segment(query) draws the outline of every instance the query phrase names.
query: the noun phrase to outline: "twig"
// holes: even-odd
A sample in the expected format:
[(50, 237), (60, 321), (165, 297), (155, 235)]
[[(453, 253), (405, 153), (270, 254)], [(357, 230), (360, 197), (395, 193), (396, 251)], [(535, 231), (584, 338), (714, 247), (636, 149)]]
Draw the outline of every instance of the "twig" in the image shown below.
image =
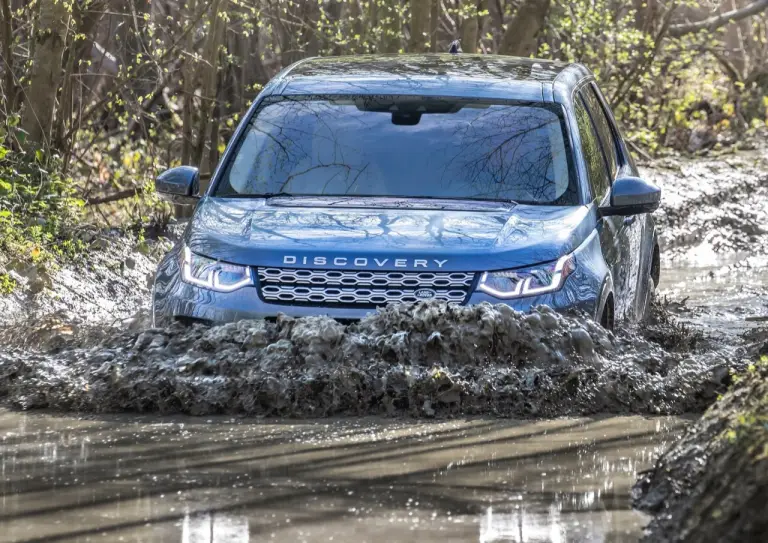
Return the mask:
[(92, 206), (119, 201), (134, 197), (144, 192), (144, 187), (138, 187), (136, 188), (124, 190), (107, 196), (96, 198), (90, 198), (85, 201), (86, 206)]

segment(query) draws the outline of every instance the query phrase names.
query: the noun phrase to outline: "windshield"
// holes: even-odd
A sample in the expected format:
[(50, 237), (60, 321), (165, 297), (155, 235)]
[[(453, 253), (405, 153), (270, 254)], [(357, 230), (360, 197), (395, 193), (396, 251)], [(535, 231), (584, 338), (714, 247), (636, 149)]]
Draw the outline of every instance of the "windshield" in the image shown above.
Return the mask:
[(281, 194), (323, 196), (368, 196), (500, 200), (534, 204), (570, 205), (579, 203), (561, 107), (551, 104), (437, 98), (368, 96), (277, 97), (266, 100), (257, 110), (214, 192), (215, 196), (260, 196)]

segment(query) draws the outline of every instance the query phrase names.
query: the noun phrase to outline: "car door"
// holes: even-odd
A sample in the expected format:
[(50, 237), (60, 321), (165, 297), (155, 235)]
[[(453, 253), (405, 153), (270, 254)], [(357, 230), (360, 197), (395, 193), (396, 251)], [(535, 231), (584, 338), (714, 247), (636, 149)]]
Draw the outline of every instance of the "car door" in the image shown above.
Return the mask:
[[(638, 295), (646, 269), (641, 263), (644, 216), (634, 215), (620, 218), (617, 222), (619, 227), (619, 236), (621, 243), (626, 244), (626, 249), (623, 253), (627, 259), (626, 266), (625, 288), (626, 316), (630, 318), (638, 318), (646, 299)], [(626, 158), (626, 154), (620, 142), (619, 133), (603, 99), (601, 99), (596, 83), (592, 82), (581, 90), (589, 111), (593, 119), (610, 174), (611, 181), (615, 180), (619, 175), (637, 175), (632, 166)]]
[[(611, 184), (616, 172), (610, 171), (596, 127), (582, 94), (588, 85), (574, 94), (573, 105), (580, 136), (582, 151), (586, 164), (594, 205), (598, 206), (608, 203)], [(602, 251), (613, 280), (616, 316), (625, 316), (627, 309), (628, 277), (629, 276), (628, 257), (629, 244), (624, 223), (624, 217), (617, 216), (601, 217), (598, 223), (598, 229)]]

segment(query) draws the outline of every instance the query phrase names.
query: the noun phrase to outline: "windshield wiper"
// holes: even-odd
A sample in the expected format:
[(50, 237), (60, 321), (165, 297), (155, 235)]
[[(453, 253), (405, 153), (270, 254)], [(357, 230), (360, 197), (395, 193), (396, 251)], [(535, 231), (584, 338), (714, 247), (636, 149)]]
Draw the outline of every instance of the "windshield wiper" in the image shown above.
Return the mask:
[(275, 192), (273, 193), (235, 193), (233, 194), (221, 195), (222, 197), (231, 198), (264, 198), (266, 199), (280, 197), (293, 197), (304, 196), (304, 195), (285, 192)]
[(298, 194), (286, 192), (273, 192), (271, 193), (238, 193), (226, 195), (222, 195), (222, 197), (233, 198), (262, 198), (266, 199), (283, 197), (288, 198), (300, 198), (304, 197), (313, 198), (348, 198), (352, 199), (383, 198), (395, 200), (434, 200), (457, 201), (465, 201), (495, 203), (504, 203), (514, 205), (550, 205), (552, 204), (533, 201), (523, 200), (515, 200), (503, 198), (466, 197), (458, 196), (430, 196), (424, 195), (420, 196), (390, 195), (378, 195), (364, 194), (360, 195), (340, 194)]
[(257, 197), (269, 199), (269, 198), (286, 197), (290, 197), (303, 196), (287, 192), (273, 192), (271, 193), (265, 193), (257, 195)]

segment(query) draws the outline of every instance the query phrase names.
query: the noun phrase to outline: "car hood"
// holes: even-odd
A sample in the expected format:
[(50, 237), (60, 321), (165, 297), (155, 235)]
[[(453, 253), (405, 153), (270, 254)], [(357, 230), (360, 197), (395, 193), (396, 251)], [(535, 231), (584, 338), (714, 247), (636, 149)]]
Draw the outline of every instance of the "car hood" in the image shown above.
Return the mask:
[(525, 266), (554, 260), (578, 247), (594, 227), (596, 217), (589, 206), (536, 206), (489, 202), (376, 198), (353, 199), (304, 198), (243, 199), (209, 197), (200, 202), (185, 235), (185, 241), (194, 252), (223, 261), (258, 266), (275, 266), (319, 268), (437, 271), (481, 271)]

